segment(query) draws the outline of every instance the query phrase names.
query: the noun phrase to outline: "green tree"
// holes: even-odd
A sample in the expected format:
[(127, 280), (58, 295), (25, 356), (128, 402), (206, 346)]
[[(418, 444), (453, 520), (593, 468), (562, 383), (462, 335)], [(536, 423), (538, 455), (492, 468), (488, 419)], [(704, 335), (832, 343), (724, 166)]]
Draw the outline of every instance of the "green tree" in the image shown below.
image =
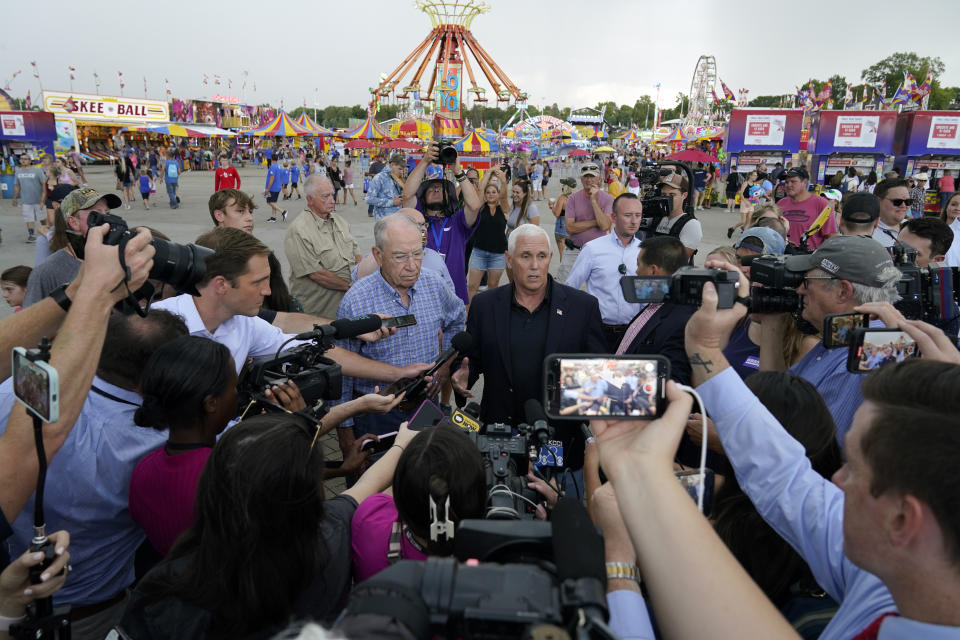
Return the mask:
[(928, 71), (932, 71), (935, 82), (942, 75), (945, 69), (945, 65), (939, 57), (922, 57), (913, 52), (899, 52), (893, 54), (862, 71), (860, 79), (875, 85), (879, 85), (886, 82), (889, 91), (899, 86), (904, 77), (904, 72), (910, 72), (919, 83), (923, 82)]
[(784, 106), (784, 96), (774, 96), (768, 95), (766, 96), (756, 96), (750, 101), (748, 106), (753, 107), (771, 108), (772, 107), (780, 107)]

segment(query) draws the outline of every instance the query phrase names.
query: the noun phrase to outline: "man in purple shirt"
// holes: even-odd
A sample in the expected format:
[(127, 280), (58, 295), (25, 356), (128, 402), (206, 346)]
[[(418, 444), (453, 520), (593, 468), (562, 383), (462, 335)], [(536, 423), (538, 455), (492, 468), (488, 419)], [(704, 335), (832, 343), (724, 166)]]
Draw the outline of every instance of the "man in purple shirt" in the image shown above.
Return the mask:
[(582, 189), (570, 195), (566, 202), (566, 227), (569, 234), (567, 247), (562, 256), (557, 275), (558, 281), (565, 282), (580, 253), (580, 248), (589, 241), (608, 233), (612, 226), (613, 197), (601, 190), (600, 183), (601, 170), (599, 166), (591, 161), (582, 165), (580, 170)]
[(427, 247), (443, 255), (457, 295), (466, 304), (470, 304), (467, 287), (465, 255), (466, 245), (478, 226), (478, 214), (482, 201), (473, 183), (469, 181), (458, 160), (452, 166), (454, 175), (460, 186), (464, 204), (461, 208), (453, 183), (444, 179), (424, 180), (427, 167), (438, 159), (438, 146), (431, 141), (425, 151), (423, 157), (409, 174), (404, 185), (403, 206), (413, 208), (423, 213), (427, 221)]

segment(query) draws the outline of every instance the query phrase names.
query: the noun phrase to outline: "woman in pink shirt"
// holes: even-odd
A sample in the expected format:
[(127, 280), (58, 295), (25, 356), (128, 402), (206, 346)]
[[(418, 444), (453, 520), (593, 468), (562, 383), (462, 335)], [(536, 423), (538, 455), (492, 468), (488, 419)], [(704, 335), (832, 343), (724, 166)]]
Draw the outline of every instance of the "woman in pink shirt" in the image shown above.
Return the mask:
[(465, 432), (449, 423), (423, 430), (405, 447), (395, 470), (391, 493), (374, 494), (361, 503), (351, 521), (354, 579), (358, 582), (364, 581), (400, 559), (423, 560), (429, 555), (451, 555), (454, 537), (441, 536), (431, 540), (431, 501), (435, 506), (440, 524), (449, 521), (456, 527), (462, 519), (482, 518), (487, 500), (485, 473), (480, 453)]

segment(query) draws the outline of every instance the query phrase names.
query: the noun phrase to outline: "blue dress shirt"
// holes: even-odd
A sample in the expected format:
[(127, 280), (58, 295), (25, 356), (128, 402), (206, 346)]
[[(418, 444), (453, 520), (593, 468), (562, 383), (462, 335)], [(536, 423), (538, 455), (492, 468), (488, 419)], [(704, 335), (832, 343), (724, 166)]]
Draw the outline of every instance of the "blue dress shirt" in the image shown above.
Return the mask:
[[(44, 498), (44, 511), (48, 532), (64, 529), (70, 533), (71, 574), (64, 586), (54, 597), (56, 604), (69, 604), (73, 607), (106, 601), (134, 582), (134, 554), (145, 538), (144, 531), (131, 519), (128, 508), (129, 484), (133, 470), (142, 457), (166, 443), (168, 432), (135, 426), (133, 416), (141, 401), (139, 394), (114, 386), (95, 376), (92, 385), (113, 398), (90, 391), (71, 433), (48, 467)], [(33, 534), (34, 503), (31, 499), (13, 523), (12, 554), (17, 557), (28, 548)], [(0, 384), (0, 414), (8, 416), (14, 403), (11, 378)], [(7, 426), (5, 417), (0, 432), (4, 432)]]
[[(586, 291), (597, 298), (603, 323), (610, 325), (626, 325), (640, 312), (642, 304), (625, 302), (619, 279), (624, 275), (636, 275), (638, 256), (641, 242), (634, 237), (628, 245), (624, 246), (615, 233), (611, 232), (588, 242), (583, 246), (566, 280), (565, 285), (578, 288), (586, 282)], [(621, 274), (618, 268), (621, 264), (625, 266), (625, 273)]]
[(821, 341), (797, 363), (789, 368), (789, 372), (802, 378), (814, 385), (822, 397), (835, 421), (837, 429), (837, 439), (842, 449), (844, 445), (844, 437), (851, 426), (854, 414), (863, 401), (860, 389), (862, 374), (848, 372), (846, 368), (848, 348), (827, 349)]

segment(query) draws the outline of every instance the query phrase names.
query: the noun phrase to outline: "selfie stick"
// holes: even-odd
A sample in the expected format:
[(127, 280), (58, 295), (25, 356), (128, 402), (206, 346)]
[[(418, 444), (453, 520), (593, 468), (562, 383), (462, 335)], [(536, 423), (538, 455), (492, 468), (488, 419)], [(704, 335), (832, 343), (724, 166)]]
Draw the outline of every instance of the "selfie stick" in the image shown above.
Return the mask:
[[(35, 442), (38, 458), (38, 476), (35, 494), (34, 521), (34, 533), (29, 550), (31, 553), (42, 552), (45, 556), (40, 563), (31, 567), (29, 571), (30, 584), (40, 584), (42, 575), (55, 559), (55, 550), (53, 544), (46, 535), (43, 503), (47, 463), (43, 437), (43, 423), (40, 417), (31, 410), (30, 414), (33, 420)], [(71, 633), (69, 624), (70, 614), (70, 606), (59, 606), (54, 609), (52, 595), (36, 600), (28, 606), (28, 616), (23, 622), (10, 626), (11, 637), (38, 640), (53, 638), (69, 640)], [(43, 337), (38, 349), (27, 351), (27, 357), (32, 361), (49, 362), (51, 344), (47, 337)]]

